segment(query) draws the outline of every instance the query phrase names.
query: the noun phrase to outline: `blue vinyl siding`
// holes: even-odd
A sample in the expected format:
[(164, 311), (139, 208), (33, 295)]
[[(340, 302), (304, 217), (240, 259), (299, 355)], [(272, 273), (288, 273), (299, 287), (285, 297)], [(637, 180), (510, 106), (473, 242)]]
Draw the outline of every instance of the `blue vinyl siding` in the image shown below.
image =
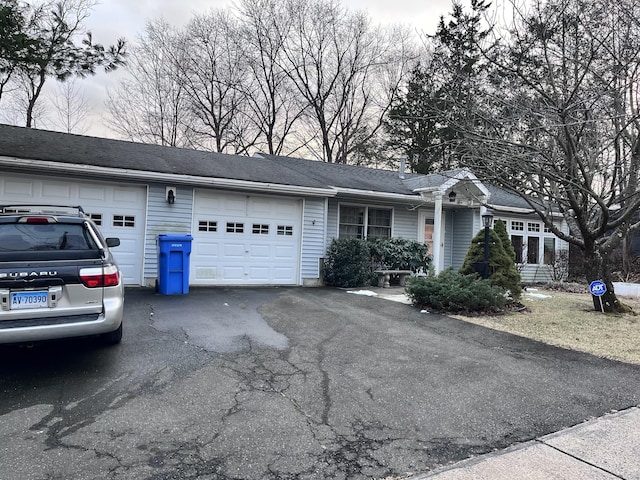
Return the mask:
[(304, 279), (319, 279), (320, 275), (319, 260), (325, 256), (326, 246), (324, 233), (326, 224), (325, 211), (326, 199), (320, 198), (310, 198), (304, 200), (303, 224), (301, 254), (301, 276), (304, 284)]
[(449, 254), (445, 258), (445, 268), (452, 267), (456, 270), (461, 267), (472, 240), (476, 232), (474, 230), (474, 221), (475, 211), (468, 209), (454, 209), (449, 212), (447, 224), (447, 231), (445, 235), (446, 243), (450, 243)]
[(151, 184), (148, 191), (147, 224), (145, 243), (144, 277), (148, 286), (152, 283), (157, 276), (157, 235), (166, 233), (177, 234), (191, 234), (193, 198), (193, 188), (185, 186), (177, 186), (176, 199), (174, 204), (168, 204), (166, 200), (166, 184)]

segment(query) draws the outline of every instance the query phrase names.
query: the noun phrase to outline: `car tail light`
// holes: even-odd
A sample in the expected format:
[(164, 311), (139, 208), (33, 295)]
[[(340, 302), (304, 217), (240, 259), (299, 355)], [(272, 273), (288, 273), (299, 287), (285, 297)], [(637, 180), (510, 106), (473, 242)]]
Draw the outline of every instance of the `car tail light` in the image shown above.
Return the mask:
[(89, 288), (94, 288), (112, 286), (117, 286), (120, 282), (120, 273), (115, 265), (108, 265), (102, 268), (101, 267), (93, 268), (84, 268), (80, 270), (80, 279), (85, 286)]
[(19, 219), (19, 223), (40, 224), (56, 223), (54, 218), (49, 217), (24, 217)]

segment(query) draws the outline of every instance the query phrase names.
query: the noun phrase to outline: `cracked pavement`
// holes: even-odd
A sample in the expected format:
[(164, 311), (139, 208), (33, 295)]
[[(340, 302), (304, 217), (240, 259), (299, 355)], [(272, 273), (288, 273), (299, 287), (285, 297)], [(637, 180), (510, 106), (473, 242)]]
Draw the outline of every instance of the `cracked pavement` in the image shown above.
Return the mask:
[(0, 479), (106, 479), (331, 479), (401, 478), (547, 434), (603, 414), (640, 404), (640, 366), (629, 365), (548, 346), (434, 314), (423, 314), (409, 306), (377, 298), (349, 295), (343, 290), (292, 288), (197, 288), (182, 296), (161, 296), (148, 289), (127, 289), (124, 340), (118, 347), (103, 347), (87, 338), (27, 346), (0, 346)]

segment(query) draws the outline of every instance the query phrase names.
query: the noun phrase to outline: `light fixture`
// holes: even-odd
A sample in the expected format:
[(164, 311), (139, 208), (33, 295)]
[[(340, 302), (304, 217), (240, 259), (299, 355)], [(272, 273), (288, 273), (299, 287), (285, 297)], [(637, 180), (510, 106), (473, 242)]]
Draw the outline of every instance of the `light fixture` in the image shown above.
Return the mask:
[(176, 195), (176, 188), (174, 187), (167, 187), (166, 190), (166, 200), (168, 204), (173, 204), (175, 203)]
[(457, 193), (455, 191), (451, 191), (448, 196), (449, 200), (449, 202), (454, 202), (456, 201)]
[(484, 214), (481, 215), (484, 228), (484, 258), (482, 276), (483, 279), (487, 279), (489, 275), (489, 247), (490, 235), (489, 231), (492, 225), (493, 218), (493, 214), (490, 210), (486, 210)]
[(486, 211), (482, 216), (483, 227), (489, 228), (492, 226), (493, 216), (492, 212), (490, 210), (486, 210)]

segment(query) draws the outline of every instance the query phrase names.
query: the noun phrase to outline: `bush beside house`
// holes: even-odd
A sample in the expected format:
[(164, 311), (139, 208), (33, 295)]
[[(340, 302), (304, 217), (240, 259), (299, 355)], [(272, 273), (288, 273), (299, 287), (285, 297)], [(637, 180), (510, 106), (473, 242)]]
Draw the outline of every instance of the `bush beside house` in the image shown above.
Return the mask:
[(373, 272), (378, 269), (422, 271), (427, 271), (431, 263), (427, 245), (419, 242), (397, 238), (387, 239), (364, 240), (360, 239), (334, 239), (329, 246), (324, 265), (324, 281), (327, 285), (346, 288), (370, 285), (377, 283), (377, 276)]
[(460, 313), (500, 311), (513, 301), (505, 295), (504, 289), (491, 283), (490, 281), (478, 279), (477, 274), (461, 274), (448, 269), (437, 275), (411, 278), (408, 282), (406, 292), (413, 305), (434, 310), (440, 312), (456, 312)]

